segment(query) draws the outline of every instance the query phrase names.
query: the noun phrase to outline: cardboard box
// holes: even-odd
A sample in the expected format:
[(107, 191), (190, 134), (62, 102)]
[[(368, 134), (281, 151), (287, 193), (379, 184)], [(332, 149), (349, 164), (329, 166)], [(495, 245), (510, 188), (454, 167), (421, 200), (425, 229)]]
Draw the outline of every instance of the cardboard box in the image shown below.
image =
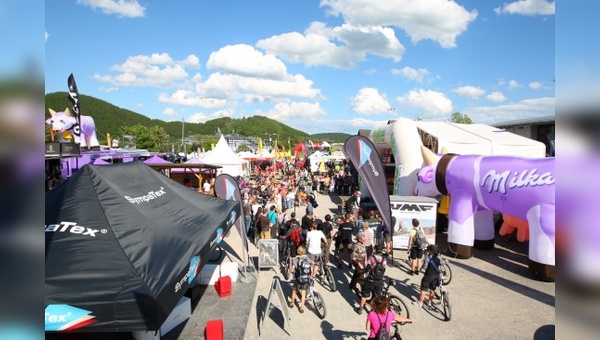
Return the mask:
[(237, 262), (222, 262), (220, 268), (221, 272), (221, 277), (225, 276), (229, 276), (231, 278), (231, 282), (236, 282), (238, 278), (239, 273), (238, 264)]
[(214, 285), (220, 275), (220, 266), (215, 264), (205, 264), (202, 268), (198, 276), (197, 275), (199, 284), (204, 285)]
[(183, 296), (179, 301), (173, 310), (162, 325), (160, 329), (161, 336), (163, 336), (183, 322), (188, 319), (191, 315), (191, 301), (188, 297)]
[(138, 340), (160, 340), (161, 335), (160, 331), (133, 331), (132, 334), (133, 339)]

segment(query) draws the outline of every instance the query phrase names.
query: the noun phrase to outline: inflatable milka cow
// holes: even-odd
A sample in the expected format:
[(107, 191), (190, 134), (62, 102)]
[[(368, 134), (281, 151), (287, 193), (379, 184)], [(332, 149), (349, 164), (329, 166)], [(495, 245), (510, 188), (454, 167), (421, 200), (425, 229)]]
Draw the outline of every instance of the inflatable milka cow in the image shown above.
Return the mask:
[(474, 241), (474, 213), (479, 210), (491, 210), (526, 220), (529, 225), (529, 269), (535, 275), (547, 280), (554, 280), (555, 252), (555, 158), (534, 159), (506, 156), (491, 156), (446, 154), (440, 157), (427, 148), (421, 147), (425, 165), (418, 173), (418, 182), (415, 189), (417, 195), (435, 197), (441, 193), (450, 195), (448, 242), (451, 250), (461, 255), (470, 254)]
[(100, 145), (96, 134), (94, 121), (92, 117), (80, 115), (80, 124), (81, 138), (75, 136), (70, 132), (76, 124), (76, 118), (71, 113), (67, 107), (64, 112), (56, 112), (49, 108), (50, 118), (46, 120), (46, 124), (52, 126), (52, 131), (60, 134), (62, 142), (66, 141), (74, 136), (75, 143), (79, 143), (81, 147), (96, 147)]

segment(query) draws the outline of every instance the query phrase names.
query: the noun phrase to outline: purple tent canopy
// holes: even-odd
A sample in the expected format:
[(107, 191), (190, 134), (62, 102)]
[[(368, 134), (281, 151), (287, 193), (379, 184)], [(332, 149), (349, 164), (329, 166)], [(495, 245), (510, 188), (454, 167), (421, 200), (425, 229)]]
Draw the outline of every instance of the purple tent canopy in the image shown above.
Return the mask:
[(173, 163), (163, 159), (157, 155), (155, 155), (150, 158), (144, 161), (143, 162), (143, 163), (148, 164), (171, 164)]
[(112, 163), (105, 161), (100, 158), (96, 158), (91, 164), (96, 165), (105, 165), (112, 164)]

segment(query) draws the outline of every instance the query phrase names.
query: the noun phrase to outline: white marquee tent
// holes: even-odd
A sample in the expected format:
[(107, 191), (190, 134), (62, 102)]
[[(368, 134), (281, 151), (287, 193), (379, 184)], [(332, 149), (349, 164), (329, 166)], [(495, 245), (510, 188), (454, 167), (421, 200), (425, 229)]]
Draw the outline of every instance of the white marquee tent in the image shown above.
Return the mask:
[(225, 173), (234, 176), (247, 176), (249, 173), (249, 169), (248, 162), (237, 155), (229, 146), (223, 135), (221, 135), (220, 139), (210, 154), (206, 155), (201, 161), (204, 163), (223, 166), (218, 173)]

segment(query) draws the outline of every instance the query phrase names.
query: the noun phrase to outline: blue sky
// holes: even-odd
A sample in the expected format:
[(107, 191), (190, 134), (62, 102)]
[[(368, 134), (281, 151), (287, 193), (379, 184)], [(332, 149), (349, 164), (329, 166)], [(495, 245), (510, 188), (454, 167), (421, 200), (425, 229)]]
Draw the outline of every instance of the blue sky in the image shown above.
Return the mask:
[(196, 122), (227, 116), (235, 118), (263, 115), (310, 133), (338, 131), (354, 134), (361, 128), (370, 129), (398, 117), (438, 121), (447, 120), (454, 111), (466, 114), (479, 124), (555, 114), (555, 2), (546, 0), (496, 1), (464, 0), (359, 0), (233, 1), (47, 0), (45, 11), (45, 72), (46, 92), (66, 91), (68, 74), (75, 75), (80, 92), (156, 119)]

